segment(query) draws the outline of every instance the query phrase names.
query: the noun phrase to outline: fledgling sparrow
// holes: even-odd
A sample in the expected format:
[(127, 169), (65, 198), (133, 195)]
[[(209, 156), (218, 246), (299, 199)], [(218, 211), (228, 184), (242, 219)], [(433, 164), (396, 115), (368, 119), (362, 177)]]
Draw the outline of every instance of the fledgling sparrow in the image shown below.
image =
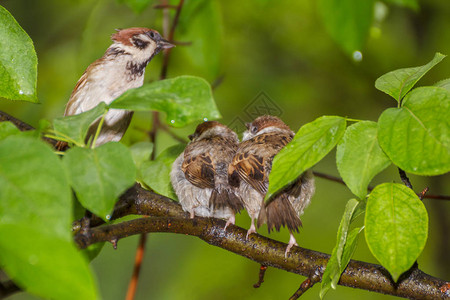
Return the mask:
[(195, 216), (212, 217), (227, 219), (225, 230), (229, 224), (235, 224), (235, 214), (243, 208), (242, 200), (239, 198), (237, 189), (228, 185), (228, 167), (233, 157), (238, 146), (239, 140), (237, 134), (226, 126), (216, 121), (207, 121), (197, 126), (195, 133), (189, 136), (191, 140), (182, 154), (177, 158), (173, 164), (171, 174), (171, 179), (172, 185), (184, 210), (190, 213), (191, 219)]
[(247, 239), (249, 234), (256, 232), (254, 220), (258, 219), (258, 227), (267, 222), (269, 233), (274, 227), (278, 232), (282, 226), (288, 228), (290, 233), (290, 241), (285, 253), (286, 256), (293, 245), (297, 245), (293, 234), (302, 224), (299, 216), (303, 214), (303, 210), (308, 206), (315, 190), (314, 180), (311, 170), (306, 171), (293, 183), (264, 203), (264, 198), (267, 192), (269, 183), (269, 175), (271, 171), (273, 158), (282, 148), (291, 141), (295, 134), (286, 124), (277, 117), (265, 115), (257, 118), (251, 123), (246, 124), (247, 129), (244, 133), (243, 139), (229, 168), (230, 182), (239, 186), (240, 194), (251, 220), (251, 225), (247, 233)]
[[(111, 36), (113, 43), (101, 58), (90, 64), (77, 83), (66, 106), (64, 116), (80, 114), (93, 108), (101, 102), (108, 104), (126, 91), (143, 85), (145, 68), (152, 58), (162, 50), (175, 46), (163, 39), (157, 31), (150, 29), (137, 27), (119, 30)], [(122, 138), (130, 123), (133, 112), (119, 109), (110, 109), (106, 115), (103, 126), (96, 142), (98, 146), (110, 141), (118, 141)], [(100, 120), (91, 123), (86, 140), (94, 135)], [(61, 150), (67, 147), (67, 143), (59, 142), (56, 147)]]

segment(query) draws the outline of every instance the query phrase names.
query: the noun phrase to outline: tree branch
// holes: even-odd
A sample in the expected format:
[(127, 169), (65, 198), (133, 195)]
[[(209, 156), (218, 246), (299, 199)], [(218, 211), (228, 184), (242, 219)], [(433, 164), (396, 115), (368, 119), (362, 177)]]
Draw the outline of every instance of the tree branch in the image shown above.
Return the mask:
[[(132, 235), (153, 232), (168, 232), (185, 234), (195, 236), (212, 245), (228, 250), (257, 262), (262, 265), (269, 266), (281, 269), (308, 277), (316, 272), (322, 275), (330, 255), (294, 246), (286, 259), (284, 255), (286, 244), (255, 234), (246, 240), (246, 230), (236, 226), (230, 226), (224, 231), (225, 221), (217, 219), (197, 217), (191, 220), (179, 204), (165, 197), (143, 189), (137, 184), (122, 195), (116, 206), (112, 218), (116, 219), (129, 214), (147, 215), (152, 217), (138, 219), (113, 225), (100, 225), (104, 222), (95, 217), (91, 221), (92, 228), (86, 233), (80, 233), (80, 221), (73, 222), (74, 240), (81, 249), (98, 242), (109, 241), (115, 245), (119, 239)], [(413, 299), (448, 299), (450, 295), (450, 282), (430, 276), (418, 269), (416, 265), (402, 275), (397, 283), (393, 282), (387, 270), (380, 266), (355, 260), (351, 260), (339, 281), (340, 285), (386, 294)], [(20, 130), (31, 130), (31, 126), (0, 111), (0, 120), (13, 122)]]
[[(218, 219), (197, 217), (190, 219), (179, 204), (165, 197), (143, 189), (136, 185), (122, 196), (112, 218), (116, 218), (128, 214), (138, 214), (151, 216), (111, 225), (104, 225), (93, 228), (86, 234), (76, 234), (74, 238), (77, 245), (82, 249), (97, 242), (112, 241), (137, 234), (153, 232), (162, 232), (175, 233), (194, 236), (199, 238), (211, 245), (222, 248), (252, 260), (262, 265), (278, 268), (290, 272), (308, 277), (317, 272), (322, 274), (329, 258), (328, 254), (294, 246), (286, 259), (284, 255), (287, 244), (256, 234), (246, 240), (246, 229), (231, 225), (224, 232), (225, 221)], [(450, 284), (445, 281), (431, 276), (414, 267), (400, 278), (398, 283), (394, 283), (387, 270), (380, 266), (352, 259), (339, 280), (340, 285), (386, 294), (413, 299), (447, 299), (450, 295), (441, 291), (442, 288)]]

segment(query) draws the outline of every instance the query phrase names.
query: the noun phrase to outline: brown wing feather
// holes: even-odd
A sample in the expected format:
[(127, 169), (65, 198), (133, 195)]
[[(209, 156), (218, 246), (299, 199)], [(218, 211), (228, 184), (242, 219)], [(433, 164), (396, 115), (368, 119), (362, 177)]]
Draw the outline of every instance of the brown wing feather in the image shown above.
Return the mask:
[(211, 158), (206, 154), (201, 154), (197, 156), (190, 156), (185, 154), (185, 158), (182, 165), (182, 170), (185, 174), (186, 179), (194, 185), (201, 188), (214, 188), (215, 184), (214, 178), (215, 174), (214, 167)]
[(251, 155), (247, 153), (240, 153), (233, 158), (233, 167), (238, 173), (240, 178), (252, 186), (257, 191), (264, 195), (267, 192), (268, 182), (264, 166), (265, 166), (265, 160), (260, 156), (255, 155)]
[(229, 172), (232, 176), (234, 171), (238, 173), (240, 178), (249, 184), (259, 192), (264, 195), (267, 193), (268, 185), (268, 175), (270, 172), (273, 158), (285, 145), (291, 141), (293, 137), (293, 133), (283, 133), (278, 132), (274, 133), (270, 133), (262, 134), (242, 143), (241, 144), (233, 160), (232, 165), (233, 172)]

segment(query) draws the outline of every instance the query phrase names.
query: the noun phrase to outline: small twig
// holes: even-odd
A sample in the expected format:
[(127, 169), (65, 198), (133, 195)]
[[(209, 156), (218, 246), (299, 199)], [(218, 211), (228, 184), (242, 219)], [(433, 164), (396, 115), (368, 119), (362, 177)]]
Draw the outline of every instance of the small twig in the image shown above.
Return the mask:
[[(170, 16), (168, 0), (161, 0), (161, 4), (159, 6), (157, 5), (153, 8), (158, 9), (162, 9), (163, 17), (162, 21), (163, 31), (163, 36), (166, 37), (168, 36), (170, 28)], [(173, 9), (174, 7), (176, 10), (177, 7), (173, 5)]]
[(259, 273), (259, 277), (258, 282), (253, 285), (254, 288), (259, 288), (264, 281), (264, 279), (265, 273), (268, 267), (264, 265), (261, 265), (260, 268)]
[(160, 129), (161, 129), (167, 133), (175, 140), (181, 143), (185, 143), (189, 142), (188, 139), (186, 139), (175, 134), (169, 127), (164, 124), (160, 124)]
[(424, 198), (426, 193), (428, 192), (429, 188), (427, 187), (425, 187), (423, 191), (418, 195), (421, 201), (422, 199), (423, 201), (423, 197)]
[(211, 86), (212, 90), (214, 90), (218, 88), (222, 83), (225, 77), (225, 75), (223, 74), (221, 75), (212, 82)]
[(400, 168), (398, 168), (400, 177), (402, 181), (408, 188), (413, 189), (412, 185), (404, 170), (403, 170)]
[[(313, 171), (314, 176), (322, 178), (339, 183), (343, 185), (346, 185), (344, 181), (340, 178), (335, 176), (329, 175), (321, 172)], [(450, 195), (436, 195), (428, 194), (430, 195), (426, 195), (422, 198), (427, 199), (446, 200), (450, 200)], [(372, 191), (374, 188), (375, 187), (369, 186), (367, 187), (368, 191)], [(420, 194), (417, 195), (420, 197)]]
[[(172, 24), (167, 40), (171, 41), (174, 40), (174, 36), (175, 30), (178, 24), (179, 18), (184, 2), (184, 0), (180, 0), (179, 5), (178, 3), (176, 11)], [(170, 58), (171, 48), (166, 50), (165, 49), (162, 68), (160, 76), (160, 79), (164, 79), (167, 77), (167, 73), (169, 60)]]
[[(343, 185), (346, 185), (344, 181), (340, 178), (332, 175), (326, 174), (321, 172), (313, 171), (314, 176), (322, 178), (339, 183)], [(373, 187), (369, 186), (368, 188), (368, 192), (369, 191), (373, 190)]]
[(429, 194), (431, 195), (426, 195), (425, 194), (424, 199), (428, 199), (443, 200), (450, 200), (450, 195), (433, 195)]
[(321, 275), (320, 270), (316, 269), (314, 273), (304, 280), (297, 291), (288, 299), (291, 300), (295, 300), (302, 296), (305, 292), (313, 286), (313, 285), (321, 280)]
[[(35, 128), (28, 124), (2, 111), (0, 111), (0, 122), (7, 121), (8, 121), (12, 123), (21, 131), (25, 131), (34, 130)], [(43, 137), (42, 136), (42, 140), (43, 140), (50, 144), (54, 147), (58, 141), (54, 139)]]
[(140, 237), (139, 244), (136, 252), (134, 268), (132, 277), (129, 284), (126, 296), (126, 300), (133, 300), (135, 296), (141, 268), (144, 254), (146, 241), (147, 237), (147, 234), (141, 234)]

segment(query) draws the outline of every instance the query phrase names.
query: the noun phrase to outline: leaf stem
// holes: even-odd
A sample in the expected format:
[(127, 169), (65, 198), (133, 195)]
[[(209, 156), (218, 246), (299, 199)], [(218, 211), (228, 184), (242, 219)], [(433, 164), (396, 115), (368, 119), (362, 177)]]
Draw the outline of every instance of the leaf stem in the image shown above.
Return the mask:
[(105, 119), (106, 113), (107, 115), (108, 110), (106, 110), (104, 114), (103, 114), (98, 126), (96, 130), (96, 132), (93, 140), (91, 146), (92, 149), (96, 147), (95, 146), (97, 139), (99, 135)]

